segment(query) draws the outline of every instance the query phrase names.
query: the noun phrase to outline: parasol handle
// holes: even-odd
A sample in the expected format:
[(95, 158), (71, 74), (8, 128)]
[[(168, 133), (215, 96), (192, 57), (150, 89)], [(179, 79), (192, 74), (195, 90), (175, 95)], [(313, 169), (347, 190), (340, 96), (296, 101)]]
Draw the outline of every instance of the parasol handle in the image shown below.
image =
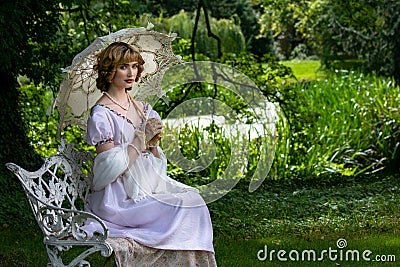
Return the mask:
[(140, 115), (145, 122), (147, 119), (145, 115), (142, 110), (138, 107), (135, 101), (131, 95), (129, 93), (128, 95), (131, 101)]

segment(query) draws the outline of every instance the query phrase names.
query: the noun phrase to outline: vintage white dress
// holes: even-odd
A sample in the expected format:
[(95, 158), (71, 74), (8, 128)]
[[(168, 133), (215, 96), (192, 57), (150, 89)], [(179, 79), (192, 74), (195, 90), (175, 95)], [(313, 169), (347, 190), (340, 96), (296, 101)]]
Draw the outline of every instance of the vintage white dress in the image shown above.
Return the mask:
[[(214, 253), (212, 224), (207, 206), (196, 189), (177, 182), (168, 177), (166, 171), (166, 159), (159, 147), (161, 159), (156, 158), (150, 153), (143, 153), (135, 162), (130, 169), (121, 174), (121, 170), (116, 170), (119, 174), (114, 177), (108, 175), (114, 173), (116, 166), (127, 164), (121, 158), (126, 158), (127, 144), (131, 143), (134, 137), (135, 126), (126, 118), (105, 106), (97, 105), (92, 108), (87, 128), (87, 142), (93, 146), (104, 142), (113, 141), (115, 146), (114, 152), (106, 151), (97, 155), (94, 165), (94, 176), (93, 183), (95, 191), (89, 195), (86, 205), (86, 209), (103, 219), (109, 230), (109, 237), (121, 237), (132, 239), (141, 244), (153, 248), (167, 250), (180, 250), (203, 251)], [(84, 229), (90, 235), (101, 229), (95, 222), (88, 222)], [(160, 116), (147, 104), (145, 113), (148, 118)], [(108, 181), (104, 182), (104, 175)], [(126, 165), (122, 169), (126, 170)]]

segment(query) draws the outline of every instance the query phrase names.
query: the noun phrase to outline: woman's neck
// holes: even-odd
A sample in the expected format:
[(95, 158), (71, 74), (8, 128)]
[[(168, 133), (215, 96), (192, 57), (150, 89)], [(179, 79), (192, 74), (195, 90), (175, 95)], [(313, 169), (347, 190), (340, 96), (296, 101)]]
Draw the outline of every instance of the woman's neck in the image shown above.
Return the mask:
[(120, 103), (126, 103), (127, 99), (127, 94), (125, 90), (126, 89), (116, 89), (110, 88), (107, 93), (114, 99)]

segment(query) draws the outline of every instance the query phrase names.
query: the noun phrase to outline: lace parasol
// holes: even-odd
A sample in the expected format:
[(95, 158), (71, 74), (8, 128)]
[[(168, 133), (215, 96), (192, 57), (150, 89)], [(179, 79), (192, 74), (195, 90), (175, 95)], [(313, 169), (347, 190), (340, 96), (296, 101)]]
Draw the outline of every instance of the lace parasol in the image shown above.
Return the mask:
[(65, 69), (64, 78), (60, 86), (59, 92), (55, 100), (53, 108), (57, 108), (60, 118), (59, 132), (69, 125), (76, 125), (85, 130), (86, 126), (86, 122), (91, 108), (101, 96), (101, 92), (96, 86), (97, 73), (93, 69), (96, 59), (96, 55), (103, 49), (113, 42), (125, 42), (137, 48), (145, 61), (144, 68), (140, 82), (131, 89), (130, 93), (135, 99), (144, 101), (150, 97), (163, 97), (166, 93), (161, 87), (162, 79), (166, 70), (171, 66), (182, 62), (181, 57), (174, 54), (171, 45), (172, 41), (177, 37), (174, 33), (169, 35), (154, 31), (147, 28), (142, 27), (138, 28), (126, 28), (102, 37), (98, 37), (95, 41), (80, 53), (74, 57), (71, 66)]

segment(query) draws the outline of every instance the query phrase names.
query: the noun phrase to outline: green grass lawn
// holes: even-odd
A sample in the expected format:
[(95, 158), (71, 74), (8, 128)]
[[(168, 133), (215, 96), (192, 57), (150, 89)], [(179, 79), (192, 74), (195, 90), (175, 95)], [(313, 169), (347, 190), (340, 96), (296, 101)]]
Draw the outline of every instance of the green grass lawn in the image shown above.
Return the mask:
[[(215, 249), (218, 266), (235, 267), (260, 266), (339, 266), (335, 264), (343, 266), (398, 266), (400, 259), (400, 236), (398, 231), (397, 233), (391, 233), (344, 237), (348, 246), (340, 250), (337, 245), (338, 237), (322, 239), (316, 236), (305, 238), (287, 235), (267, 237), (260, 239), (239, 240), (227, 237), (216, 237), (215, 242)], [(21, 266), (45, 266), (48, 262), (45, 247), (42, 243), (42, 237), (39, 232), (32, 230), (17, 231), (12, 229), (4, 229), (0, 231), (1, 237), (0, 266), (4, 267)], [(91, 257), (94, 261), (92, 266), (102, 266), (104, 259), (98, 253)], [(279, 259), (276, 253), (283, 249), (286, 253)], [(106, 265), (110, 267), (115, 265), (112, 258)], [(363, 259), (363, 253), (368, 250), (372, 253), (364, 255), (368, 261)], [(386, 262), (379, 262), (375, 260), (386, 257)], [(297, 251), (300, 259), (296, 261), (296, 255), (293, 251)], [(309, 250), (315, 252), (315, 256), (309, 254)], [(283, 258), (288, 261), (279, 260)], [(322, 254), (324, 250), (328, 252)]]
[(295, 76), (298, 80), (311, 80), (326, 77), (326, 73), (322, 70), (321, 69), (321, 65), (319, 60), (305, 60), (301, 61), (297, 60), (293, 60), (289, 61), (282, 61), (281, 63), (286, 66), (290, 67), (292, 69)]
[[(373, 176), (355, 179), (349, 178), (321, 177), (315, 180), (305, 181), (267, 181), (255, 192), (249, 194), (245, 183), (240, 184), (231, 192), (219, 200), (209, 204), (213, 222), (215, 235), (214, 241), (218, 266), (236, 267), (261, 266), (339, 266), (399, 266), (400, 252), (400, 175), (393, 176)], [(18, 228), (14, 226), (0, 228), (0, 267), (18, 266), (45, 266), (48, 262), (42, 236), (36, 226), (30, 227), (24, 226)], [(93, 266), (102, 266), (103, 258), (97, 253), (93, 258), (95, 261)], [(347, 246), (340, 250), (337, 246), (337, 241), (342, 238), (346, 240)], [(384, 263), (375, 261), (377, 255), (386, 256), (389, 261)], [(352, 254), (357, 249), (359, 257), (358, 261), (349, 254), (347, 261), (345, 257), (349, 250)], [(281, 257), (289, 259), (281, 262), (277, 255), (279, 249), (287, 253)], [(367, 250), (372, 251), (367, 256), (371, 261), (362, 260), (362, 253)], [(290, 260), (289, 253), (293, 258), (295, 251), (299, 252), (299, 261)], [(315, 251), (317, 258), (308, 258), (310, 250)], [(326, 252), (322, 258), (321, 252), (330, 250), (334, 253), (329, 256)], [(114, 263), (110, 260), (106, 266), (112, 267)], [(305, 260), (300, 260), (305, 250)], [(267, 257), (263, 260), (265, 253), (267, 247)], [(342, 261), (339, 257), (342, 252)]]
[[(386, 233), (379, 235), (371, 235), (346, 238), (347, 246), (342, 249), (338, 248), (336, 238), (319, 239), (315, 236), (307, 239), (292, 236), (268, 237), (261, 239), (240, 240), (220, 237), (215, 239), (215, 249), (218, 266), (238, 267), (246, 266), (337, 266), (336, 264), (343, 266), (398, 266), (400, 259), (400, 238), (399, 233)], [(1, 237), (0, 266), (4, 267), (17, 266), (45, 266), (47, 262), (47, 256), (40, 232), (33, 230), (17, 231), (10, 229), (1, 229)], [(93, 266), (102, 266), (104, 259), (98, 253), (91, 257), (95, 260)], [(279, 250), (287, 252), (279, 258), (277, 254)], [(386, 262), (377, 262), (376, 259), (386, 258)], [(106, 266), (115, 266), (111, 259)], [(299, 256), (297, 261), (296, 251)]]
[[(342, 248), (338, 248), (336, 238), (321, 239), (315, 238), (306, 239), (288, 236), (272, 237), (267, 237), (263, 239), (251, 240), (216, 239), (216, 254), (218, 266), (322, 266), (348, 266), (399, 266), (400, 256), (400, 236), (395, 234), (385, 234), (383, 235), (375, 235), (352, 237), (346, 237), (347, 247)], [(277, 251), (282, 251), (279, 259)], [(381, 259), (385, 259), (385, 262), (376, 262)]]

